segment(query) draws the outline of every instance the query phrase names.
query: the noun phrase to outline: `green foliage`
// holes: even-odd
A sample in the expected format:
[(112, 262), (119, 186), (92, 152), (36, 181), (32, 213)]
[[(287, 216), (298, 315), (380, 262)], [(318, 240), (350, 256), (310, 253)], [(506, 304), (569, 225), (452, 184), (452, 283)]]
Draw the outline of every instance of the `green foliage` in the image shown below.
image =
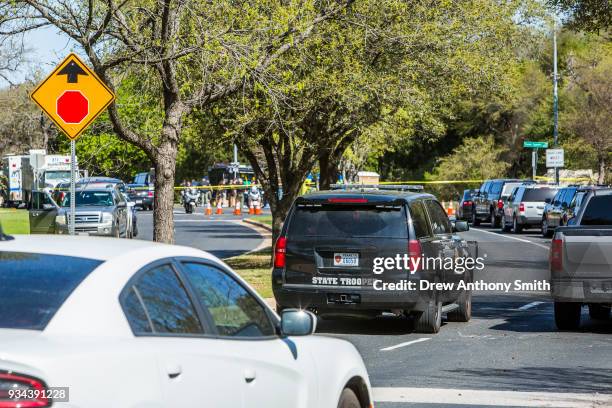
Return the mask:
[(606, 0), (548, 0), (549, 3), (563, 13), (568, 16), (568, 22), (570, 27), (574, 29), (597, 32), (597, 31), (609, 29), (612, 25), (612, 5), (610, 1)]

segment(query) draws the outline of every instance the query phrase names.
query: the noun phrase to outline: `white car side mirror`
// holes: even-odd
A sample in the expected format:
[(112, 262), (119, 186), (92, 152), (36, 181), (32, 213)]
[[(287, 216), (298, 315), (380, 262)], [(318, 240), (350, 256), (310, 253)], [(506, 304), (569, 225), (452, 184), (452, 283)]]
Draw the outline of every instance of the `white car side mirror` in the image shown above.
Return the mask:
[(298, 309), (286, 309), (282, 311), (281, 320), (281, 331), (284, 336), (303, 336), (313, 334), (316, 329), (316, 324), (317, 318), (312, 312)]

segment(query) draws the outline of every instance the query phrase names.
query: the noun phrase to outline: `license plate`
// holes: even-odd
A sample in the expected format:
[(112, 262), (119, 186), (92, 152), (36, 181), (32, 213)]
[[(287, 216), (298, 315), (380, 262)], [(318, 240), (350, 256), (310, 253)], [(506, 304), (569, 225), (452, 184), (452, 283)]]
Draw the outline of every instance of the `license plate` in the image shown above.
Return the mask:
[(334, 253), (333, 264), (335, 266), (359, 266), (359, 253)]
[(136, 204), (142, 204), (143, 200), (136, 200)]

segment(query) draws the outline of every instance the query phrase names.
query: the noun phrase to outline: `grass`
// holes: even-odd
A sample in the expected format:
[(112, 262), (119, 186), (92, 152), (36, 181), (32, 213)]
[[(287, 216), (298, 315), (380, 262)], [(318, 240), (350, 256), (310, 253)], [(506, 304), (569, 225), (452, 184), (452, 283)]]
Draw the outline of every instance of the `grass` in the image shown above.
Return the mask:
[(262, 297), (267, 298), (273, 297), (271, 285), (271, 260), (272, 252), (271, 247), (257, 252), (242, 255), (224, 260), (231, 267), (256, 290)]
[(272, 226), (272, 216), (270, 215), (262, 215), (258, 216), (255, 216), (248, 219), (259, 222), (265, 224), (269, 226)]
[(29, 234), (29, 220), (28, 211), (24, 210), (6, 209), (0, 209), (0, 224), (4, 233), (9, 234)]

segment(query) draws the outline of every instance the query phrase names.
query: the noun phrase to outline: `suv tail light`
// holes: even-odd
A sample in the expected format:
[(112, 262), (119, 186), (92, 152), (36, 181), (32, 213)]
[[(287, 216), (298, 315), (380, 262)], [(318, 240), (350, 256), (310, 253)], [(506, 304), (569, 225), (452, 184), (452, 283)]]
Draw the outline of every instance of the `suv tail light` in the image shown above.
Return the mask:
[[(44, 394), (47, 390), (45, 383), (37, 378), (11, 372), (0, 371), (0, 408), (22, 408), (49, 407), (51, 404), (51, 400), (47, 398)], [(22, 394), (27, 397), (30, 396), (33, 398), (25, 398), (17, 399), (13, 398), (9, 391), (14, 391), (18, 397)]]
[(519, 205), (519, 212), (522, 213), (525, 211), (525, 206), (523, 202), (522, 201)]
[(330, 203), (368, 203), (368, 199), (364, 198), (329, 198), (328, 201)]
[(469, 206), (473, 205), (472, 204), (472, 201), (465, 201), (463, 204), (464, 207)]
[(553, 239), (551, 243), (550, 255), (549, 259), (551, 271), (562, 271), (563, 267), (563, 260), (562, 262), (563, 254), (562, 248), (563, 246), (563, 241), (560, 239)]
[(499, 199), (497, 203), (497, 208), (499, 209), (503, 209), (504, 204), (503, 201), (504, 200)]
[(154, 195), (152, 191), (149, 191), (148, 193), (148, 197), (153, 197), (153, 195)]
[[(411, 259), (414, 259), (411, 262), (412, 265), (418, 265), (420, 264), (420, 260), (422, 256), (422, 249), (420, 241), (415, 239), (410, 239), (408, 245), (408, 254)], [(422, 268), (416, 268), (416, 270), (420, 269)], [(411, 270), (411, 272), (415, 272), (413, 271)]]
[(284, 268), (286, 265), (286, 250), (287, 240), (285, 236), (280, 236), (277, 240), (275, 247), (274, 256), (274, 268)]

